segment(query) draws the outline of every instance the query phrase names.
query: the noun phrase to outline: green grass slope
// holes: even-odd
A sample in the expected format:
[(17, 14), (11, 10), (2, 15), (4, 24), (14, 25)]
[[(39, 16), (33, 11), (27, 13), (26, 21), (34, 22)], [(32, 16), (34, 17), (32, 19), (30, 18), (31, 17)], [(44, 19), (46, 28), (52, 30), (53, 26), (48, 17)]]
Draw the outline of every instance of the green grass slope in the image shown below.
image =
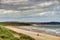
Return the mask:
[[(36, 40), (34, 39), (29, 36), (19, 33), (17, 33), (11, 30), (4, 28), (6, 27), (0, 26), (0, 40)], [(15, 37), (14, 35), (16, 34), (20, 37)]]

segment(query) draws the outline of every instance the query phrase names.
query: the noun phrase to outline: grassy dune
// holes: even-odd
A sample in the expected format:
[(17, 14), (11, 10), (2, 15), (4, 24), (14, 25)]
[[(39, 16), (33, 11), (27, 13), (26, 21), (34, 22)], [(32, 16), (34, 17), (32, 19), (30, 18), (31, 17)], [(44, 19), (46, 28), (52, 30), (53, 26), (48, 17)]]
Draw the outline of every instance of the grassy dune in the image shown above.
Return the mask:
[(4, 28), (6, 27), (0, 26), (0, 40), (36, 40), (34, 39), (29, 36), (19, 33), (17, 33), (11, 30)]

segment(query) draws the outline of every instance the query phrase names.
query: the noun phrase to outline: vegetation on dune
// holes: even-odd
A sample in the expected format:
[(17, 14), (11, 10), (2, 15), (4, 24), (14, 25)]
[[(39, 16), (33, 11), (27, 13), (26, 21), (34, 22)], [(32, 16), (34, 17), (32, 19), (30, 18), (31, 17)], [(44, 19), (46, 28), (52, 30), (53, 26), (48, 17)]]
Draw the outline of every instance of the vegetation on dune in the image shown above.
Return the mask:
[[(36, 40), (32, 38), (31, 37), (21, 33), (17, 33), (11, 30), (4, 28), (6, 27), (0, 26), (0, 40)], [(14, 34), (16, 34), (20, 37), (15, 37)]]
[(30, 23), (18, 22), (0, 22), (0, 25), (9, 26), (9, 25), (16, 26), (31, 26), (31, 24)]

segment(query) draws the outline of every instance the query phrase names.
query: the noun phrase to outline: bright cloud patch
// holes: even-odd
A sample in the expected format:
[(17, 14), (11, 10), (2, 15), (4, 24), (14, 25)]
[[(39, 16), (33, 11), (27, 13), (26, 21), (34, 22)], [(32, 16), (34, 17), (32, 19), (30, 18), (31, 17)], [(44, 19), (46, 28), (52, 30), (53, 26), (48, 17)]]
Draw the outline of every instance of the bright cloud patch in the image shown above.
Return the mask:
[(44, 16), (55, 16), (57, 15), (53, 12), (44, 12), (37, 15)]
[(13, 3), (24, 2), (29, 0), (1, 0), (1, 3)]
[(14, 13), (12, 14), (16, 13), (15, 14), (19, 12), (20, 11), (8, 10), (0, 9), (0, 14), (4, 14), (2, 15), (7, 14), (11, 14)]

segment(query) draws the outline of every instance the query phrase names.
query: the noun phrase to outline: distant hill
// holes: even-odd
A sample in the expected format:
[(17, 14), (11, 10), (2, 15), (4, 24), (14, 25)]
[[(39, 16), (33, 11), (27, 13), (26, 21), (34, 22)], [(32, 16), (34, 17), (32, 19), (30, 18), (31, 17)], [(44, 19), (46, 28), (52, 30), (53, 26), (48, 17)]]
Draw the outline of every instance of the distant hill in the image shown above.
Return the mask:
[(0, 22), (0, 25), (12, 25), (12, 26), (16, 25), (20, 25), (20, 26), (24, 25), (28, 26), (34, 24), (48, 24), (46, 25), (50, 24), (53, 25), (53, 24), (57, 25), (55, 24), (60, 24), (60, 22)]
[(60, 24), (60, 22), (42, 22), (44, 23), (40, 23), (43, 24)]

